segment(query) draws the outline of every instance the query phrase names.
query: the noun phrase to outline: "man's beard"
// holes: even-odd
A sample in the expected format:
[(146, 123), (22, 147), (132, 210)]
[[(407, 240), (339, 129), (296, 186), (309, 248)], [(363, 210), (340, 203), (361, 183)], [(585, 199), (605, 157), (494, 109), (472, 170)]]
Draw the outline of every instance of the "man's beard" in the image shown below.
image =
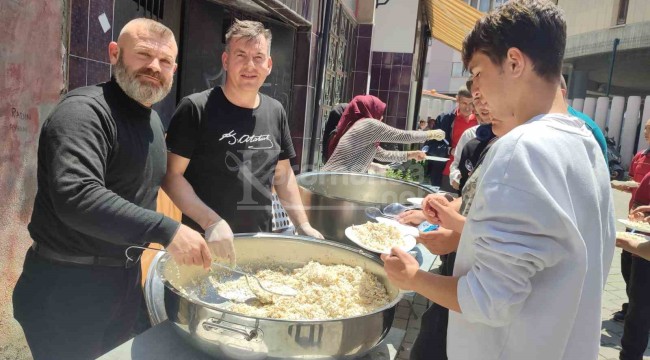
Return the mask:
[[(117, 83), (128, 96), (142, 104), (154, 104), (160, 101), (170, 92), (172, 85), (172, 81), (165, 80), (159, 73), (143, 69), (130, 72), (123, 62), (122, 58), (122, 54), (120, 54), (117, 62), (114, 66), (114, 75)], [(156, 78), (161, 82), (161, 86), (140, 82), (136, 77), (141, 74)]]

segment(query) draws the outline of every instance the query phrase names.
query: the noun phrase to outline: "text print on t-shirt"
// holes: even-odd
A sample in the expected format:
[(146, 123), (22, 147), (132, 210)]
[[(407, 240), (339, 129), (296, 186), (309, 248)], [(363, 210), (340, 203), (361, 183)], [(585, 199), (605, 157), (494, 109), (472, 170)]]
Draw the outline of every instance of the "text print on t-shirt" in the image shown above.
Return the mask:
[(270, 149), (274, 147), (270, 135), (248, 135), (244, 134), (238, 138), (236, 133), (232, 129), (230, 132), (222, 135), (219, 141), (226, 140), (229, 145), (246, 143), (250, 144), (246, 148), (256, 150)]

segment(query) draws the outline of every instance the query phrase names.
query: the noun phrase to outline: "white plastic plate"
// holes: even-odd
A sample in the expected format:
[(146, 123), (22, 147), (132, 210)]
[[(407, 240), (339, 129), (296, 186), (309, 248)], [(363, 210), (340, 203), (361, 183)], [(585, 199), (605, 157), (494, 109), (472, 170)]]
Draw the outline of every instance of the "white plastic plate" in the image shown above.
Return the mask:
[(642, 241), (647, 241), (649, 240), (648, 236), (642, 235), (642, 234), (626, 232), (618, 232), (617, 230), (616, 235), (616, 237), (617, 239), (626, 237), (635, 238)]
[(649, 224), (645, 222), (639, 222), (633, 221), (626, 219), (618, 219), (619, 222), (627, 227), (636, 231), (640, 231), (644, 233), (650, 233), (650, 224)]
[(433, 156), (426, 156), (426, 160), (435, 161), (446, 162), (450, 159), (441, 157)]
[(614, 180), (610, 182), (612, 183), (610, 184), (617, 186), (623, 186), (631, 188), (638, 188), (640, 184), (634, 181), (624, 181)]
[(409, 235), (415, 237), (419, 236), (419, 232), (417, 228), (417, 227), (412, 226), (399, 223), (397, 220), (392, 219), (384, 217), (377, 217), (376, 219), (378, 223), (383, 223), (397, 227), (400, 232), (405, 235)]
[[(345, 229), (345, 233), (346, 237), (359, 246), (364, 249), (373, 252), (383, 254), (390, 254), (392, 246), (386, 249), (377, 249), (369, 247), (359, 240), (351, 225)], [(399, 247), (404, 251), (410, 251), (418, 244), (414, 236), (408, 235), (403, 233), (403, 237), (405, 244)]]

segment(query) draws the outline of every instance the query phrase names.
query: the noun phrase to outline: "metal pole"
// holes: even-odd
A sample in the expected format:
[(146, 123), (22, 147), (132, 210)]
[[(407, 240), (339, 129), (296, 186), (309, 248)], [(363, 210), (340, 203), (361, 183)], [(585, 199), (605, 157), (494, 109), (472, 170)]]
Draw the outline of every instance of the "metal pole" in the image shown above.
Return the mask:
[(620, 42), (620, 38), (615, 38), (613, 44), (613, 49), (611, 58), (609, 74), (607, 86), (606, 96), (609, 98), (612, 79), (614, 68), (616, 58), (617, 48)]
[(329, 44), (333, 7), (336, 5), (334, 0), (326, 0), (324, 3), (324, 8), (323, 21), (320, 42), (320, 58), (318, 62), (318, 70), (316, 82), (314, 106), (314, 111), (312, 120), (311, 143), (308, 159), (309, 165), (314, 167), (316, 166), (315, 162), (318, 150), (316, 141), (318, 133), (321, 130), (318, 125), (320, 124), (320, 111), (322, 107), (322, 97), (325, 73), (327, 65), (328, 46)]

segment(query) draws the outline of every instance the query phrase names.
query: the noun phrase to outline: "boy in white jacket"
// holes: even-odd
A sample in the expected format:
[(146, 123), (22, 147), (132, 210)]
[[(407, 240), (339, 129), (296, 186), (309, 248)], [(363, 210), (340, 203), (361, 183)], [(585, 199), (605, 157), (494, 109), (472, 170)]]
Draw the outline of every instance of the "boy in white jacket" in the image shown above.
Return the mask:
[(492, 146), (481, 167), (475, 196), (467, 220), (455, 212), (444, 198), (433, 195), (424, 200), (424, 210), (429, 220), (461, 234), (453, 277), (443, 277), (418, 270), (417, 261), (396, 247), (391, 256), (383, 256), (389, 279), (401, 288), (414, 290), (450, 310), (447, 343), (448, 359), (516, 360), (595, 359), (598, 355), (601, 322), (600, 315), (602, 292), (613, 254), (615, 233), (609, 177), (601, 150), (584, 123), (566, 113), (567, 106), (558, 87), (566, 38), (566, 26), (560, 9), (549, 1), (521, 0), (507, 3), (479, 21), (464, 41), (463, 60), (473, 76), (474, 88), (489, 105), (494, 118), (491, 129), (500, 139)]

